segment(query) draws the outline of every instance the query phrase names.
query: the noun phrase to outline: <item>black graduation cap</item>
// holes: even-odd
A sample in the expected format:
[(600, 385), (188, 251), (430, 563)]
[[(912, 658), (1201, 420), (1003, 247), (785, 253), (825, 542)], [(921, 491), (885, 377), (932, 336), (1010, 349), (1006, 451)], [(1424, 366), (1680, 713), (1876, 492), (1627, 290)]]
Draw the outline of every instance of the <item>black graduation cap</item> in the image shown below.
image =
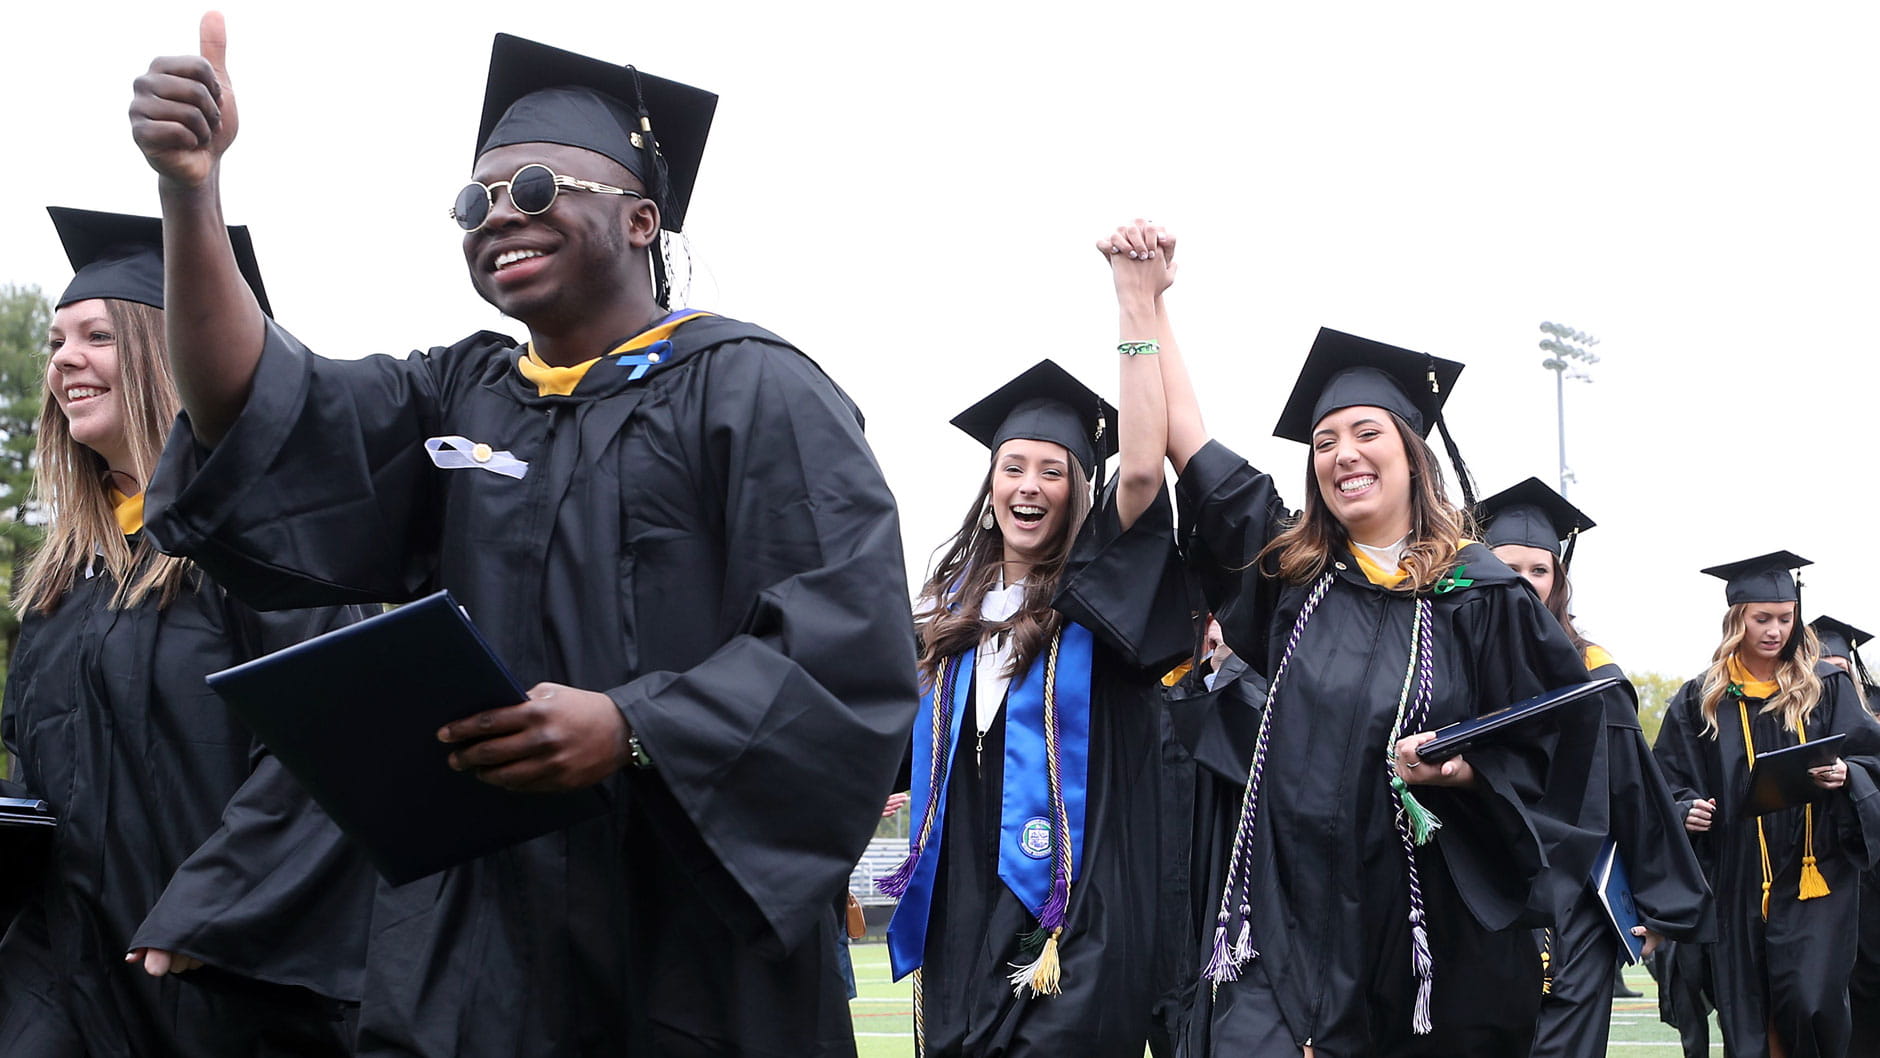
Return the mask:
[(1484, 526), (1485, 544), (1490, 548), (1508, 544), (1517, 544), (1547, 550), (1566, 564), (1578, 534), (1594, 527), (1596, 523), (1537, 477), (1530, 478), (1479, 502), (1475, 512), (1478, 523)]
[(1823, 615), (1810, 622), (1810, 626), (1814, 629), (1820, 642), (1820, 652), (1823, 657), (1836, 656), (1853, 659), (1855, 649), (1874, 638), (1871, 634), (1831, 617)]
[(1274, 431), (1276, 437), (1310, 444), (1314, 426), (1328, 413), (1351, 406), (1377, 406), (1395, 413), (1407, 421), (1420, 436), (1427, 437), (1464, 366), (1460, 363), (1321, 327)]
[[(76, 274), (58, 300), (57, 307), (88, 299), (103, 298), (131, 301), (159, 308), (164, 308), (162, 226), (159, 218), (49, 206), (48, 211)], [(239, 268), (264, 313), (272, 315), (247, 227), (231, 225), (227, 230)]]
[(718, 97), (714, 93), (501, 32), (494, 38), (476, 156), (493, 148), (521, 143), (552, 143), (592, 150), (625, 166), (643, 182), (660, 207), (663, 228), (680, 232), (693, 189)]
[(1016, 438), (1052, 442), (1064, 446), (1088, 475), (1117, 451), (1117, 410), (1053, 361), (1045, 359), (953, 418), (950, 422), (994, 452), (1006, 441)]
[(1791, 602), (1799, 600), (1797, 585), (1791, 571), (1813, 563), (1788, 551), (1779, 551), (1749, 559), (1706, 568), (1700, 572), (1726, 580), (1726, 600), (1731, 605), (1755, 602)]

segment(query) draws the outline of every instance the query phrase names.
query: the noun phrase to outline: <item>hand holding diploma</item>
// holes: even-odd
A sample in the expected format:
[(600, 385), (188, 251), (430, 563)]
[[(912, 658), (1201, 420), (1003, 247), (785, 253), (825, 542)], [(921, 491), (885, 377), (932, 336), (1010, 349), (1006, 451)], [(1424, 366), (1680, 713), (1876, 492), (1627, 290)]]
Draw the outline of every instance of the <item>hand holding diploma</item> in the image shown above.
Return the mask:
[(1435, 733), (1426, 731), (1411, 735), (1398, 741), (1393, 756), (1396, 774), (1407, 783), (1424, 785), (1466, 788), (1475, 786), (1475, 774), (1469, 763), (1460, 755), (1449, 758), (1438, 764), (1423, 762), (1417, 754), (1418, 748), (1436, 737)]
[(482, 712), (444, 726), (437, 732), (440, 742), (466, 745), (449, 755), (450, 766), (460, 771), (473, 771), (480, 780), (514, 791), (540, 793), (568, 791), (595, 785), (625, 766), (630, 758), (629, 733), (623, 716), (608, 695), (553, 683), (539, 683), (528, 691), (528, 702)]

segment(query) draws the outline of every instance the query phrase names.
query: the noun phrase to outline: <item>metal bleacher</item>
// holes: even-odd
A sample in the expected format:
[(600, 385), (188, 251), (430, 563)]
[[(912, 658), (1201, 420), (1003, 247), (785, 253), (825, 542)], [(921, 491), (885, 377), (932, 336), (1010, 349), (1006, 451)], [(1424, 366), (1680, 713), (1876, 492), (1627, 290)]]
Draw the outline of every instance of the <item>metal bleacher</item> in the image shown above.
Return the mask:
[(852, 872), (848, 887), (864, 906), (893, 906), (894, 898), (882, 893), (876, 888), (874, 879), (892, 872), (907, 854), (909, 844), (907, 838), (876, 838), (871, 841), (866, 851)]

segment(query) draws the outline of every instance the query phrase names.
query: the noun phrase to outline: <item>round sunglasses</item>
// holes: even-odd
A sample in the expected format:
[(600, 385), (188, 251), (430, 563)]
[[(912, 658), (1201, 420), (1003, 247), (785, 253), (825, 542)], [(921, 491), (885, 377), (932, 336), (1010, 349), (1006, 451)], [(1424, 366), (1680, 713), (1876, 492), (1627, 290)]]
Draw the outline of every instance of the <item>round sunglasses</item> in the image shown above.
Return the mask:
[(643, 198), (642, 193), (591, 181), (581, 180), (558, 174), (541, 163), (531, 163), (520, 168), (510, 180), (486, 184), (472, 181), (460, 190), (450, 211), (451, 218), (466, 232), (475, 232), (485, 224), (493, 208), (495, 190), (507, 187), (513, 207), (519, 212), (532, 216), (544, 213), (552, 206), (562, 189)]

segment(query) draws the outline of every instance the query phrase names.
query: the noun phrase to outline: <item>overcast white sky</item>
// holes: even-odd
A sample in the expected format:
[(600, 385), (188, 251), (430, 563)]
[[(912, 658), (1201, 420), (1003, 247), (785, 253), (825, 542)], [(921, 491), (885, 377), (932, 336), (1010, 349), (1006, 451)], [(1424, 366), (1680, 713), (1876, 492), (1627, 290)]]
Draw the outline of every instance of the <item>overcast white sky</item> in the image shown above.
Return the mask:
[[(478, 328), (516, 330), (472, 294), (446, 208), (471, 164), (490, 36), (504, 30), (691, 82), (722, 94), (687, 232), (702, 274), (691, 303), (765, 324), (815, 356), (860, 402), (901, 511), (914, 576), (970, 502), (985, 456), (945, 420), (1010, 375), (1049, 355), (1113, 397), (1115, 324), (1108, 278), (1090, 243), (1119, 221), (1143, 214), (1178, 231), (1183, 272), (1170, 300), (1216, 435), (1277, 476), (1297, 504), (1305, 452), (1268, 434), (1314, 331), (1323, 324), (1466, 362), (1450, 418), (1484, 493), (1555, 471), (1554, 376), (1539, 366), (1542, 319), (1597, 334), (1602, 362), (1566, 394), (1571, 498), (1601, 524), (1582, 541), (1574, 573), (1582, 626), (1629, 668), (1692, 676), (1715, 646), (1722, 588), (1697, 568), (1785, 547), (1811, 558), (1804, 607), (1880, 631), (1880, 595), (1858, 572), (1873, 526), (1876, 265), (1880, 8), (1860, 3), (1299, 4), (1287, 3), (620, 4), (271, 2), (225, 3), (243, 129), (224, 169), (228, 219), (251, 226), (277, 316), (321, 353), (346, 357), (448, 343)], [(42, 207), (55, 204), (154, 214), (154, 180), (128, 138), (129, 84), (154, 55), (195, 50), (199, 4), (147, 1), (15, 5), (7, 17), (8, 164), (0, 167), (1, 279), (61, 290), (70, 272)]]

